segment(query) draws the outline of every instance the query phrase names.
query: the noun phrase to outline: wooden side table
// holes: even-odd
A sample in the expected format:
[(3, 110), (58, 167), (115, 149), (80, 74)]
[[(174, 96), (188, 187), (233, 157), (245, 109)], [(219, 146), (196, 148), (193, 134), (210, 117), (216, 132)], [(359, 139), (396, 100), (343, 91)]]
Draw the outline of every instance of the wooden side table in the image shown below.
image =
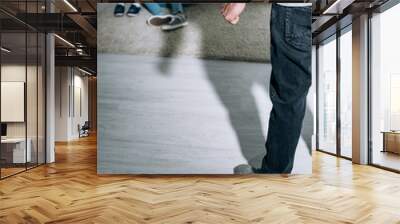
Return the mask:
[(398, 154), (400, 154), (400, 131), (384, 131), (383, 134), (383, 152), (390, 152)]

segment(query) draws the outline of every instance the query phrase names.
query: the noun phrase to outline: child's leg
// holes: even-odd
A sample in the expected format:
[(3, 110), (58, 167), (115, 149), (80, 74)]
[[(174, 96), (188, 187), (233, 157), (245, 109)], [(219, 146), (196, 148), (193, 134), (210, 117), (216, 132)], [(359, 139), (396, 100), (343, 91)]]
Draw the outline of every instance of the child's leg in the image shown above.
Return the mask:
[(174, 15), (178, 14), (182, 14), (184, 13), (182, 3), (170, 3), (171, 13)]
[(152, 15), (162, 15), (163, 13), (163, 11), (161, 7), (158, 3), (143, 3), (144, 5), (147, 9)]

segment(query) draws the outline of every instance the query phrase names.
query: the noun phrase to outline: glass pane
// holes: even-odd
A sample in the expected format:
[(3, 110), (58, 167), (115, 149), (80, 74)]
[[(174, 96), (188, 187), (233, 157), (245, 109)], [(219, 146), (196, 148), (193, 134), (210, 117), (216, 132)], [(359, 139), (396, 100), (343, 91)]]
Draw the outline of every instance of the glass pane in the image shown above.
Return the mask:
[(30, 158), (27, 165), (29, 169), (37, 165), (37, 160), (38, 156), (37, 151), (37, 134), (38, 130), (37, 121), (37, 112), (38, 108), (37, 106), (38, 90), (37, 86), (38, 72), (37, 62), (38, 64), (38, 51), (37, 47), (38, 43), (38, 36), (36, 32), (28, 32), (27, 35), (28, 51), (27, 60), (27, 93), (26, 97), (27, 109), (27, 148), (30, 153)]
[(340, 66), (341, 70), (340, 91), (340, 104), (341, 134), (341, 155), (351, 158), (352, 156), (352, 32), (350, 31), (340, 36)]
[(399, 98), (400, 94), (400, 64), (398, 58), (398, 53), (400, 49), (398, 42), (400, 38), (400, 34), (397, 30), (393, 28), (398, 26), (398, 21), (400, 21), (400, 5), (397, 5), (392, 8), (380, 14), (375, 15), (372, 19), (372, 73), (371, 82), (372, 94), (371, 104), (372, 131), (372, 162), (376, 164), (394, 169), (400, 170), (400, 102)]
[(319, 98), (318, 107), (319, 119), (318, 123), (319, 127), (319, 134), (318, 138), (319, 145), (319, 149), (322, 150), (333, 153), (336, 153), (336, 42), (337, 41), (333, 40), (321, 46), (318, 49), (318, 61), (319, 69), (318, 90)]
[(8, 176), (25, 170), (26, 161), (30, 161), (30, 153), (32, 152), (26, 150), (25, 96), (26, 88), (26, 33), (1, 33), (1, 42), (2, 48), (8, 50), (1, 50), (2, 57), (1, 66), (1, 120), (2, 128), (1, 147), (1, 168), (2, 177)]

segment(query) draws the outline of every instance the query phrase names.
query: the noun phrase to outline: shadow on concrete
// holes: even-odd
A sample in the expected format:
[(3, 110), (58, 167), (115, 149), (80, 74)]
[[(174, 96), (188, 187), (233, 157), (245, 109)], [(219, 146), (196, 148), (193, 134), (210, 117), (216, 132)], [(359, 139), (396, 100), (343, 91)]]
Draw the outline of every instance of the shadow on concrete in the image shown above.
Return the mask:
[[(179, 50), (179, 43), (181, 43), (182, 38), (183, 34), (183, 30), (181, 29), (177, 29), (179, 30), (165, 32), (161, 31), (159, 31), (164, 33), (163, 38), (163, 43), (160, 55), (163, 58), (173, 57), (178, 56), (177, 53), (178, 48)], [(169, 73), (170, 64), (169, 60), (161, 60), (158, 66), (159, 69), (162, 74), (168, 75)]]

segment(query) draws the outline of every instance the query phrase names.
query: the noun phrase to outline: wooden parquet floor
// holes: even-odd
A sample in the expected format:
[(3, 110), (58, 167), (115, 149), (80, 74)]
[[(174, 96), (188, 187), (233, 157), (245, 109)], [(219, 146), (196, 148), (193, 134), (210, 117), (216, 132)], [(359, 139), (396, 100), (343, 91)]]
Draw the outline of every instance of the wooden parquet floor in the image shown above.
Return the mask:
[(316, 152), (313, 158), (313, 174), (284, 177), (278, 175), (264, 176), (173, 176), (131, 176), (127, 175), (111, 176), (97, 176), (96, 171), (96, 139), (92, 137), (78, 141), (56, 145), (56, 163), (40, 167), (7, 179), (0, 181), (0, 223), (152, 223), (211, 223), (215, 224), (226, 223), (388, 223), (400, 223), (400, 175), (368, 166), (352, 165), (350, 161), (336, 158), (332, 156)]

